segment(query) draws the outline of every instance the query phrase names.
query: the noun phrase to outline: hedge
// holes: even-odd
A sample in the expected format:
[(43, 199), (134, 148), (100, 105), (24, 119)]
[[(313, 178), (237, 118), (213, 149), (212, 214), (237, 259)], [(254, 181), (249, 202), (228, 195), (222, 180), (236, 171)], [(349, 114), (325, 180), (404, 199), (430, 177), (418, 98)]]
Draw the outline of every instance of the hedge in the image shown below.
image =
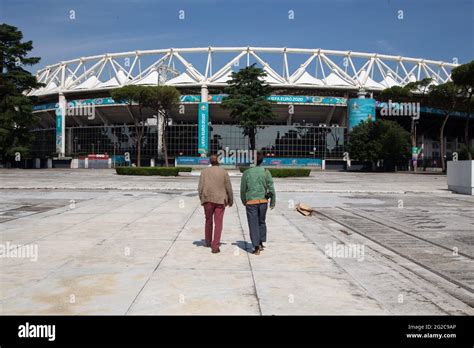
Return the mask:
[(193, 169), (189, 167), (117, 167), (115, 172), (119, 175), (135, 175), (152, 176), (156, 175), (161, 176), (178, 176), (180, 172), (189, 172)]
[(192, 167), (177, 167), (179, 170), (179, 172), (190, 172), (192, 171)]
[[(310, 169), (296, 168), (267, 168), (270, 172), (273, 178), (274, 177), (307, 177), (309, 176), (311, 171)], [(248, 167), (240, 167), (240, 172), (242, 173), (246, 170), (250, 168)]]

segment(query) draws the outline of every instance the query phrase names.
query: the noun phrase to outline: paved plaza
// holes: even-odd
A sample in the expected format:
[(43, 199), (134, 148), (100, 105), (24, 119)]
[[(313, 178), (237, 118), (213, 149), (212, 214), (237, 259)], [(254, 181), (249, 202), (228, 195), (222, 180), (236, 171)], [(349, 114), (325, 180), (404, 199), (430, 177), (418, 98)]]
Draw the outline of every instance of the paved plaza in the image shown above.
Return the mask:
[[(245, 210), (239, 199), (240, 172), (230, 172), (236, 204), (225, 211), (221, 253), (213, 254), (204, 245), (204, 214), (197, 195), (198, 172), (186, 173), (177, 178), (117, 176), (113, 170), (12, 170), (0, 169), (0, 241), (4, 254), (0, 261), (0, 314), (115, 314), (119, 315), (164, 314), (240, 314), (263, 315), (294, 314), (343, 315), (347, 314), (460, 315), (473, 314), (474, 262), (474, 197), (454, 194), (447, 190), (446, 176), (433, 174), (313, 172), (309, 178), (275, 179), (278, 206), (267, 214), (268, 238), (267, 248), (258, 256), (252, 255)], [(316, 210), (306, 218), (294, 209), (298, 202), (305, 202)]]

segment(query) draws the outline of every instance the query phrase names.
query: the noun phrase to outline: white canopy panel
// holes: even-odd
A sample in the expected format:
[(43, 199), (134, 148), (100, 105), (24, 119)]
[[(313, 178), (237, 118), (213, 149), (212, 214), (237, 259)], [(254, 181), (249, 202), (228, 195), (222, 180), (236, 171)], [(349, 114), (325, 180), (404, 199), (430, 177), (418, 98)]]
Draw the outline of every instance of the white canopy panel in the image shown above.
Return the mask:
[(383, 85), (373, 80), (368, 74), (366, 70), (363, 70), (359, 73), (358, 78), (359, 82), (364, 86), (383, 89), (384, 87)]
[[(362, 87), (370, 91), (395, 86), (402, 86), (425, 77), (432, 78), (437, 85), (451, 80), (451, 70), (460, 65), (451, 63), (420, 58), (413, 58), (352, 51), (340, 51), (311, 48), (304, 49), (283, 47), (279, 48), (264, 47), (194, 47), (192, 48), (171, 48), (141, 51), (132, 51), (77, 58), (48, 66), (38, 71), (36, 75), (38, 81), (46, 86), (29, 92), (28, 95), (47, 95), (61, 92), (102, 88), (107, 89), (115, 88), (129, 84), (146, 85), (158, 85), (158, 77), (163, 84), (181, 86), (193, 86), (205, 84), (209, 87), (220, 86), (228, 81), (236, 59), (247, 59), (247, 64), (255, 63), (267, 73), (265, 81), (274, 87), (304, 86), (308, 88), (316, 88), (357, 90)], [(114, 69), (115, 75), (103, 77), (104, 62), (109, 62)], [(212, 74), (212, 61), (219, 62), (224, 61), (223, 70), (218, 70), (216, 74)], [(383, 81), (375, 82), (372, 77), (376, 68), (378, 68), (377, 76), (383, 76)], [(316, 68), (325, 79), (319, 79), (311, 72)], [(122, 61), (127, 58), (133, 63), (122, 68)], [(297, 66), (293, 62), (300, 61), (303, 56), (303, 63)], [(284, 62), (282, 66), (274, 62)], [(177, 62), (178, 69), (174, 68)]]
[(393, 77), (392, 73), (389, 72), (386, 76), (380, 83), (381, 84), (386, 88), (390, 88), (394, 86), (400, 86), (400, 85)]
[(191, 77), (187, 72), (183, 72), (183, 73), (167, 81), (166, 84), (171, 85), (190, 84), (194, 84), (198, 82), (198, 81)]
[(323, 79), (324, 83), (329, 86), (350, 86), (354, 85), (347, 81), (342, 78), (333, 70), (330, 74)]
[(291, 82), (298, 85), (314, 85), (323, 86), (324, 84), (324, 82), (320, 79), (316, 79), (318, 78), (311, 76), (306, 70), (300, 77), (293, 81)]
[(91, 76), (86, 80), (80, 84), (73, 88), (76, 89), (93, 89), (97, 87), (98, 85), (102, 83), (95, 75)]

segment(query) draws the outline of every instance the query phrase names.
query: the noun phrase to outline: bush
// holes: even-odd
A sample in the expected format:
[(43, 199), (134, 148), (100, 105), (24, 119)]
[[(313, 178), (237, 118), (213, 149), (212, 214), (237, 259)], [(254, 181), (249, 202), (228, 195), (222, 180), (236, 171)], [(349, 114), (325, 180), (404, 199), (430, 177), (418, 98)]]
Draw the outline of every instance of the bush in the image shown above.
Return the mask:
[[(461, 144), (460, 149), (458, 152), (458, 160), (467, 160), (469, 159), (468, 152), (467, 148), (465, 144)], [(474, 160), (474, 148), (470, 148), (471, 156)]]
[(348, 151), (352, 160), (364, 162), (371, 162), (374, 164), (379, 160), (383, 160), (389, 164), (387, 168), (394, 167), (394, 163), (407, 160), (410, 156), (410, 133), (408, 132), (395, 122), (388, 120), (378, 120), (374, 122), (370, 121), (361, 123), (353, 128), (349, 134), (349, 138)]
[(180, 173), (181, 172), (190, 172), (192, 171), (192, 167), (177, 167)]
[[(310, 175), (311, 169), (295, 168), (267, 168), (270, 172), (273, 178), (274, 177), (307, 177)], [(240, 167), (240, 172), (242, 173), (246, 170), (250, 168), (248, 167)]]
[(128, 167), (117, 167), (115, 172), (119, 175), (135, 175), (152, 176), (156, 175), (161, 176), (178, 176), (179, 172), (190, 172), (193, 168), (185, 167)]

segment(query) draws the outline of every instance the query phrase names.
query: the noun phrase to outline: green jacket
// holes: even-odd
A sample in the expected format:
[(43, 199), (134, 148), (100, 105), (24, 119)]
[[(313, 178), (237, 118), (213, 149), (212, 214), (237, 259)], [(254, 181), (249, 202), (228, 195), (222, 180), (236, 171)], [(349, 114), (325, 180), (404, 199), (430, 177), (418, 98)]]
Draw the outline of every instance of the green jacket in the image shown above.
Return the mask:
[(270, 202), (270, 206), (274, 208), (276, 201), (276, 195), (273, 183), (273, 180), (270, 172), (264, 168), (258, 166), (247, 169), (244, 173), (241, 182), (240, 192), (242, 203), (245, 205), (247, 201), (261, 199), (265, 199), (265, 195), (267, 191), (271, 192), (273, 196)]

